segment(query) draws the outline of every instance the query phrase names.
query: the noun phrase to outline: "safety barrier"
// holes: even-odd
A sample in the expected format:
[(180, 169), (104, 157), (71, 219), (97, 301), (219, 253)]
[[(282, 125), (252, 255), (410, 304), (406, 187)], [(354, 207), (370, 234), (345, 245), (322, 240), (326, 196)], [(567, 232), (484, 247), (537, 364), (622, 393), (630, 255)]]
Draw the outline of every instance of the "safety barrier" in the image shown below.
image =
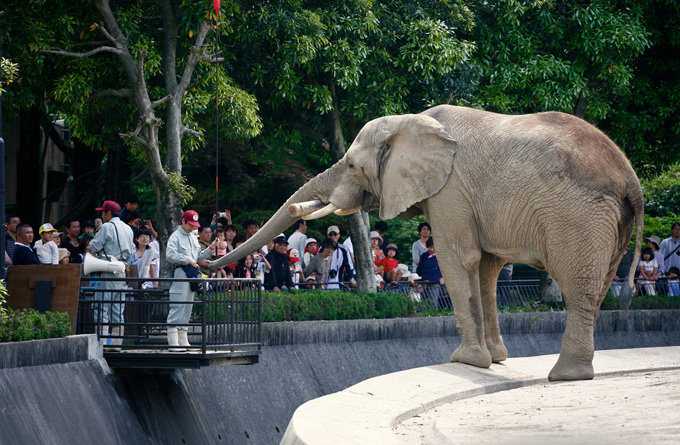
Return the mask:
[[(117, 347), (104, 349), (109, 354), (113, 353), (126, 354), (131, 357), (131, 353), (183, 352), (202, 355), (219, 352), (222, 356), (256, 357), (261, 351), (261, 296), (259, 280), (247, 279), (155, 279), (152, 285), (148, 279), (112, 278), (83, 278), (81, 282), (77, 327), (78, 333), (96, 333), (103, 342)], [(187, 329), (190, 346), (181, 349), (167, 346), (167, 319), (170, 305), (192, 305), (190, 321), (185, 324), (171, 324), (175, 327)], [(169, 287), (178, 282), (194, 283), (198, 288), (192, 302), (170, 302)], [(110, 314), (121, 310), (124, 318), (118, 322), (103, 319), (102, 314), (106, 308)], [(126, 288), (120, 291), (104, 288), (103, 282), (124, 282)]]

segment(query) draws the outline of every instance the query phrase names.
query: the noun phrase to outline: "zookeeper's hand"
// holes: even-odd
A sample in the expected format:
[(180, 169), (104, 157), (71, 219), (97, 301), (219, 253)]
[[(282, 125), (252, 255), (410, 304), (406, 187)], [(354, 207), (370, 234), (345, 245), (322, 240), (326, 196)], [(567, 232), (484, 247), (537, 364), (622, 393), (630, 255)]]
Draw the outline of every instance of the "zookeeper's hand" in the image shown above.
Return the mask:
[(198, 265), (196, 261), (192, 259), (189, 264), (193, 267), (198, 267)]

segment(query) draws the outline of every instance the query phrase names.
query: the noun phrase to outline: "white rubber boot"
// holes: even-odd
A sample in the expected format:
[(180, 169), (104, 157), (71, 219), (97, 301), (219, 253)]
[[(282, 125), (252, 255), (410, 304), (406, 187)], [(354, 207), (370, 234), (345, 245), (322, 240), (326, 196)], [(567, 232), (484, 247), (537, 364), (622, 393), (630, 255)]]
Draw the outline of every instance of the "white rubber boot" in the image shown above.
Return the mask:
[(175, 327), (168, 327), (167, 330), (168, 341), (168, 345), (172, 347), (168, 350), (171, 352), (182, 352), (186, 349), (178, 348), (174, 347), (179, 346), (178, 337), (178, 329)]
[(116, 326), (111, 329), (111, 335), (115, 336), (119, 336), (122, 338), (111, 338), (109, 343), (105, 350), (109, 352), (121, 352), (121, 347), (119, 346), (123, 344), (124, 326)]
[(188, 330), (185, 330), (182, 329), (178, 330), (178, 341), (180, 346), (191, 346), (188, 340)]

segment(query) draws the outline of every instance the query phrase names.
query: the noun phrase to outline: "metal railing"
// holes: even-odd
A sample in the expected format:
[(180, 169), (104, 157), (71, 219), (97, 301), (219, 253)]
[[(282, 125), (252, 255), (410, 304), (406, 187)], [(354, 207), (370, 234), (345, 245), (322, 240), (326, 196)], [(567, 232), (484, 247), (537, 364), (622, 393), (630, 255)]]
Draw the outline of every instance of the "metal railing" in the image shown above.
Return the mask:
[[(447, 309), (451, 309), (452, 305), (449, 293), (445, 285), (441, 285), (436, 282), (429, 282), (419, 281), (412, 284), (406, 281), (401, 281), (392, 283), (379, 291), (388, 291), (404, 293), (419, 302), (424, 302), (429, 301), (434, 309), (438, 310)], [(534, 301), (540, 300), (541, 296), (540, 280), (499, 280), (497, 286), (497, 304), (499, 307), (516, 306), (522, 306)]]
[[(145, 289), (140, 285), (150, 279), (112, 278), (82, 278), (81, 283), (77, 327), (78, 333), (97, 333), (100, 338), (105, 340), (122, 339), (121, 351), (168, 350), (167, 334), (169, 305), (192, 305), (191, 316), (188, 323), (170, 325), (188, 330), (188, 338), (191, 345), (187, 350), (196, 353), (257, 351), (261, 351), (261, 295), (259, 279), (187, 279), (161, 278), (152, 280), (159, 286)], [(176, 282), (196, 283), (198, 287), (193, 301), (186, 302), (170, 301), (169, 287)], [(105, 309), (116, 310), (124, 303), (123, 320), (116, 323), (101, 318)], [(121, 290), (104, 289), (102, 282), (124, 282), (127, 287)], [(119, 326), (123, 328), (122, 336), (119, 331)]]

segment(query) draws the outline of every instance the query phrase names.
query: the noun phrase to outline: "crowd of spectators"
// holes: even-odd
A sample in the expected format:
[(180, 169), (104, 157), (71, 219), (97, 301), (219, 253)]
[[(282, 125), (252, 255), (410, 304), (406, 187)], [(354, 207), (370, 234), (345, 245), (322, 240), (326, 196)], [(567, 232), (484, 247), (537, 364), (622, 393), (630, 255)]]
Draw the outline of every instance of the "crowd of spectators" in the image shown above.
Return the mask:
[[(326, 229), (325, 238), (318, 239), (307, 237), (307, 223), (303, 220), (297, 221), (289, 238), (282, 234), (238, 262), (212, 271), (208, 263), (219, 258), (236, 248), (260, 229), (259, 222), (249, 219), (242, 224), (242, 232), (233, 224), (230, 209), (213, 214), (210, 224), (200, 226), (197, 231), (198, 241), (203, 248), (213, 245), (211, 258), (198, 262), (202, 274), (207, 277), (258, 278), (266, 290), (279, 290), (303, 287), (312, 288), (336, 289), (356, 286), (356, 274), (352, 242), (349, 236), (341, 243), (341, 229), (333, 224)], [(39, 227), (35, 237), (33, 227), (22, 222), (18, 215), (8, 214), (6, 218), (5, 259), (8, 265), (82, 263), (86, 255), (93, 252), (90, 244), (102, 225), (101, 218), (81, 221), (72, 217), (65, 220), (62, 232), (47, 221)], [(411, 245), (411, 268), (397, 261), (398, 246), (388, 241), (388, 225), (383, 221), (378, 221), (370, 234), (375, 283), (382, 288), (398, 282), (444, 284), (437, 260), (430, 224), (424, 221), (418, 225), (418, 238)], [(678, 277), (680, 273), (680, 223), (672, 223), (671, 236), (662, 241), (656, 236), (647, 237), (638, 267), (637, 292), (644, 294), (680, 295)], [(139, 277), (152, 279), (159, 276), (161, 269), (158, 236), (151, 220), (141, 218), (139, 211), (140, 203), (135, 195), (128, 196), (120, 213), (120, 220), (130, 226), (133, 231), (135, 250), (130, 262)], [(498, 276), (501, 282), (510, 280), (513, 266), (509, 262)], [(157, 284), (151, 280), (143, 285), (151, 288)], [(615, 283), (623, 281), (624, 277), (615, 277)]]
[[(680, 223), (676, 222), (671, 225), (671, 236), (661, 241), (659, 237), (654, 235), (645, 239), (646, 245), (641, 252), (641, 257), (637, 266), (638, 276), (637, 282), (638, 293), (648, 295), (660, 295), (680, 296), (680, 286), (679, 282), (680, 270)], [(613, 290), (617, 291), (619, 286), (614, 285)]]

